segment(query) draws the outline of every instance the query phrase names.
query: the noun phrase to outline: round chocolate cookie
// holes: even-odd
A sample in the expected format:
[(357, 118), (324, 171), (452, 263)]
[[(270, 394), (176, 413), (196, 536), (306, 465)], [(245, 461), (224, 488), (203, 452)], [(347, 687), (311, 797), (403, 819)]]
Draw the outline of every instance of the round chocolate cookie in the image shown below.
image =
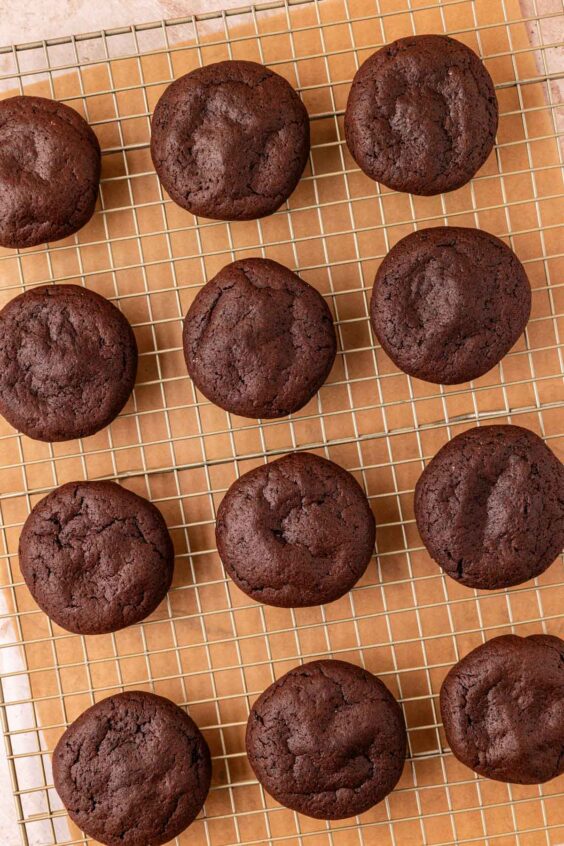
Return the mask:
[(384, 259), (376, 275), (370, 307), (372, 326), (383, 348), (397, 366), (410, 375), (437, 384), (457, 384), (477, 378), (495, 366), (512, 347), (524, 330), (531, 311), (531, 290), (524, 268), (512, 250), (497, 238), (478, 229), (439, 227), (417, 231), (400, 240)]
[(323, 604), (335, 600), (349, 591), (364, 573), (374, 549), (375, 520), (364, 492), (352, 475), (331, 461), (308, 453), (294, 453), (250, 471), (233, 484), (222, 501), (218, 512), (216, 534), (218, 550), (229, 575), (241, 589), (255, 600), (274, 606), (299, 607)]
[(406, 728), (401, 708), (383, 683), (364, 669), (342, 661), (319, 660), (296, 667), (270, 686), (253, 705), (247, 725), (246, 746), (250, 763), (259, 781), (274, 798), (287, 807), (317, 819), (342, 819), (363, 813), (386, 797), (393, 789), (401, 776), (406, 753)]
[(132, 391), (137, 369), (137, 346), (131, 326), (121, 312), (105, 298), (87, 289), (72, 285), (49, 285), (30, 289), (10, 301), (0, 313), (0, 412), (14, 428), (37, 440), (52, 442), (88, 436), (107, 426), (121, 411)]
[(453, 754), (464, 764), (487, 778), (519, 784), (536, 784), (546, 782), (564, 772), (564, 643), (560, 638), (547, 635), (536, 635), (524, 638), (509, 635), (495, 638), (474, 649), (452, 668), (443, 682), (440, 694), (440, 705), (445, 732)]
[(495, 425), (475, 428), (460, 434), (445, 445), (427, 466), (417, 483), (415, 491), (415, 515), (419, 532), (428, 552), (448, 575), (466, 586), (481, 589), (505, 588), (525, 582), (543, 573), (561, 551), (564, 544), (564, 467), (542, 440), (531, 431), (513, 425)]
[(287, 268), (271, 260), (252, 258), (234, 262), (225, 267), (199, 291), (185, 318), (183, 335), (184, 353), (189, 373), (197, 387), (213, 403), (234, 414), (254, 418), (278, 418), (299, 410), (312, 398), (327, 378), (336, 356), (336, 337), (330, 310), (320, 294)]
[(345, 135), (350, 152), (362, 170), (371, 178), (395, 190), (421, 195), (431, 195), (453, 190), (467, 183), (485, 162), (494, 145), (498, 122), (498, 107), (492, 80), (483, 63), (470, 48), (452, 38), (440, 35), (419, 35), (400, 39), (380, 49), (364, 62), (355, 75), (349, 95), (345, 116)]
[(307, 112), (298, 95), (285, 79), (260, 64), (236, 60), (211, 64), (180, 77), (167, 88), (157, 104), (152, 121), (151, 155), (160, 181), (172, 199), (179, 205), (196, 215), (220, 220), (249, 220), (269, 215), (281, 206), (294, 190), (305, 167), (310, 147), (309, 121)]
[(98, 634), (115, 631), (142, 620), (154, 610), (165, 596), (171, 584), (174, 564), (174, 549), (164, 520), (158, 509), (148, 501), (110, 481), (68, 483), (59, 487), (35, 505), (24, 525), (19, 542), (20, 569), (32, 596), (43, 611), (60, 626), (69, 631), (82, 634)]
[(0, 246), (14, 248), (22, 248), (62, 239), (74, 233), (86, 224), (93, 214), (98, 193), (101, 163), (100, 147), (96, 136), (84, 119), (73, 109), (54, 100), (31, 96), (17, 96), (0, 101)]
[(159, 846), (176, 837), (193, 821), (201, 809), (208, 793), (211, 777), (211, 759), (207, 743), (195, 723), (183, 710), (168, 699), (141, 691), (131, 691), (106, 698), (88, 709), (68, 727), (60, 739), (53, 754), (53, 773), (55, 787), (72, 820), (90, 837), (109, 846)]

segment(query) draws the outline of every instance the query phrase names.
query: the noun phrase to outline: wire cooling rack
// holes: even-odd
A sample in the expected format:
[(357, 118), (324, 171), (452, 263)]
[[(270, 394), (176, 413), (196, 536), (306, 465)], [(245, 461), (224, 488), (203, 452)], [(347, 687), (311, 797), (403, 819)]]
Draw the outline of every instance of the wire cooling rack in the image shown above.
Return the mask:
[[(50, 281), (81, 283), (115, 300), (134, 326), (142, 356), (133, 398), (111, 427), (86, 440), (50, 445), (29, 441), (0, 420), (0, 642), (2, 718), (22, 840), (25, 844), (75, 844), (89, 842), (69, 821), (52, 786), (50, 753), (66, 725), (93, 702), (128, 687), (152, 690), (188, 707), (209, 741), (214, 759), (213, 785), (204, 812), (177, 844), (436, 844), (560, 844), (564, 842), (563, 779), (541, 786), (512, 786), (478, 778), (450, 755), (442, 731), (436, 694), (451, 663), (487, 638), (503, 633), (562, 632), (564, 580), (560, 561), (536, 580), (508, 591), (475, 592), (447, 580), (424, 552), (413, 519), (412, 492), (424, 464), (449, 437), (477, 423), (511, 420), (539, 432), (556, 451), (564, 429), (560, 327), (562, 313), (562, 176), (557, 124), (555, 45), (547, 41), (548, 24), (563, 10), (559, 1), (552, 11), (523, 14), (516, 0), (309, 0), (288, 5), (279, 3), (8, 48), (0, 52), (2, 93), (37, 93), (65, 101), (88, 117), (103, 147), (103, 174), (98, 213), (76, 236), (48, 247), (0, 253), (1, 305), (29, 286)], [(260, 60), (277, 69), (299, 89), (311, 115), (313, 147), (306, 173), (286, 208), (261, 221), (233, 224), (194, 219), (162, 195), (148, 152), (150, 113), (168, 81), (197, 66), (231, 57)], [(244, 730), (250, 704), (269, 683), (299, 662), (321, 656), (341, 657), (378, 673), (402, 703), (409, 730), (409, 758), (398, 788), (383, 802), (359, 818), (325, 824), (277, 806), (258, 786), (244, 754)], [(533, 314), (525, 336), (497, 368), (471, 385), (444, 388), (410, 379), (395, 368), (372, 338), (366, 310), (375, 269), (392, 244), (416, 227), (446, 224), (480, 226), (509, 242), (525, 264), (533, 289)], [(350, 82), (359, 63), (381, 44), (404, 35), (431, 31), (452, 33), (483, 55), (496, 84), (501, 116), (497, 149), (471, 184), (449, 195), (427, 198), (392, 193), (360, 174), (343, 142), (343, 113)], [(352, 593), (326, 607), (294, 610), (270, 608), (250, 601), (226, 578), (214, 546), (215, 510), (229, 484), (246, 470), (295, 448), (322, 453), (351, 470), (365, 487), (378, 520), (377, 555)], [(199, 287), (228, 261), (258, 253), (295, 268), (326, 297), (336, 319), (341, 350), (328, 382), (302, 413), (266, 423), (235, 418), (204, 401), (187, 377), (181, 351), (181, 320)], [(32, 602), (18, 569), (17, 544), (21, 526), (33, 504), (55, 486), (70, 480), (112, 478), (158, 503), (176, 541), (176, 574), (170, 596), (146, 622), (112, 635), (83, 638), (56, 628)]]

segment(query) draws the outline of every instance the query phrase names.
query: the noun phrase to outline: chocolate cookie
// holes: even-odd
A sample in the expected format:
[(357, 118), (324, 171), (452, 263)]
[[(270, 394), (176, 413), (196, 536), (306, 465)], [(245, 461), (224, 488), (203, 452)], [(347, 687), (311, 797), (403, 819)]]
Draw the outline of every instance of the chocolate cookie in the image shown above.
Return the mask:
[(245, 220), (258, 218), (270, 214), (280, 207), (294, 190), (304, 169), (309, 154), (310, 142), (308, 114), (298, 95), (285, 79), (260, 64), (246, 61), (224, 61), (197, 69), (179, 78), (167, 88), (157, 104), (152, 122), (151, 154), (155, 168), (164, 188), (176, 203), (196, 215), (220, 220)]
[(211, 401), (223, 409), (241, 416), (255, 418), (273, 418), (285, 416), (302, 408), (315, 394), (327, 378), (336, 355), (336, 336), (330, 311), (321, 295), (291, 271), (276, 262), (259, 258), (250, 258), (227, 265), (198, 293), (185, 318), (183, 335), (184, 353), (189, 373), (198, 388)]
[(233, 484), (222, 501), (218, 512), (216, 534), (218, 550), (229, 575), (242, 590), (257, 601), (280, 607), (303, 607), (331, 602), (347, 593), (365, 572), (374, 548), (375, 520), (364, 492), (351, 474), (332, 462), (308, 453), (294, 453), (250, 471)]
[(19, 542), (20, 569), (30, 591), (38, 605), (49, 617), (66, 630), (82, 634), (97, 634), (115, 631), (142, 620), (154, 610), (165, 596), (171, 584), (174, 564), (173, 546), (163, 516), (152, 503), (110, 481), (68, 483), (59, 487), (35, 505), (24, 525)]
[(71, 285), (49, 285), (30, 289), (10, 301), (0, 313), (0, 412), (12, 426), (32, 438), (43, 441), (62, 441), (90, 435), (105, 427), (118, 415), (129, 397), (134, 385), (137, 366), (137, 348), (134, 335), (126, 318), (115, 306), (103, 297), (82, 287)]
[(438, 384), (457, 384), (477, 378), (495, 366), (512, 347), (524, 330), (531, 311), (531, 290), (524, 268), (512, 250), (496, 237), (477, 229), (439, 227), (417, 231), (400, 240), (388, 254), (377, 272), (371, 300), (371, 323), (382, 347), (400, 369), (412, 376)]
[(542, 440), (531, 431), (513, 425), (496, 425), (475, 428), (460, 434), (445, 445), (426, 467), (415, 488), (415, 515), (420, 535), (429, 553), (448, 575), (466, 586), (481, 589), (506, 588), (529, 580), (543, 573), (559, 554), (564, 544), (564, 467)]
[(422, 195), (431, 195), (453, 190), (467, 183), (485, 162), (494, 145), (498, 122), (498, 108), (492, 79), (478, 56), (468, 47), (452, 38), (440, 35), (423, 35), (402, 38), (380, 49), (364, 62), (355, 75), (349, 95), (345, 116), (345, 134), (349, 150), (359, 166), (369, 177), (395, 190)]
[(523, 784), (536, 784), (546, 782), (564, 772), (564, 643), (560, 638), (546, 635), (536, 635), (524, 638), (510, 635), (495, 638), (473, 650), (451, 669), (443, 683), (440, 694), (440, 704), (444, 728), (453, 754), (464, 764), (482, 775), (495, 780)]
[(168, 699), (141, 691), (131, 691), (106, 698), (88, 709), (68, 727), (57, 744), (53, 756), (53, 772), (55, 787), (72, 820), (90, 837), (109, 846), (159, 846), (176, 837), (194, 820), (204, 804), (211, 781), (211, 759), (207, 743), (193, 720), (180, 708)]
[(94, 211), (99, 186), (101, 162), (100, 146), (94, 133), (77, 111), (61, 103), (40, 97), (17, 96), (0, 101), (0, 243), (3, 247), (22, 248), (62, 239), (76, 232), (88, 222)]
[(364, 669), (342, 661), (319, 660), (296, 667), (270, 686), (253, 705), (247, 725), (246, 746), (250, 763), (261, 784), (279, 802), (289, 808), (318, 819), (342, 819), (362, 813), (384, 799), (393, 789), (401, 776), (406, 753), (406, 730), (401, 708), (383, 683)]

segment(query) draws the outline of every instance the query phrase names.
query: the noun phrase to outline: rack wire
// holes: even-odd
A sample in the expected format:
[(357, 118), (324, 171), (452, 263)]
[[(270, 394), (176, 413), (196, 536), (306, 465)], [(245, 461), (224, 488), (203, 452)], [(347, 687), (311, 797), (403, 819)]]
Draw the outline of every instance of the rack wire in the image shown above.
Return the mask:
[[(563, 444), (562, 391), (562, 169), (554, 84), (560, 77), (547, 25), (563, 13), (560, 0), (539, 10), (534, 0), (521, 8), (517, 0), (276, 0), (263, 5), (0, 49), (1, 96), (22, 92), (54, 97), (80, 110), (97, 132), (104, 154), (99, 209), (87, 227), (68, 240), (22, 252), (0, 251), (0, 305), (30, 286), (52, 281), (81, 283), (115, 300), (133, 324), (140, 348), (140, 368), (133, 398), (111, 427), (86, 440), (50, 445), (31, 441), (0, 421), (0, 708), (22, 843), (31, 845), (91, 843), (68, 819), (52, 785), (50, 753), (66, 725), (92, 703), (120, 690), (138, 688), (159, 692), (186, 707), (204, 731), (213, 753), (214, 782), (204, 812), (177, 844), (405, 844), (560, 844), (564, 842), (563, 779), (540, 786), (507, 785), (478, 778), (450, 755), (441, 726), (436, 694), (451, 663), (488, 638), (506, 632), (562, 632), (564, 581), (561, 561), (534, 581), (507, 591), (477, 592), (446, 579), (424, 551), (413, 520), (412, 492), (424, 464), (455, 433), (488, 421), (516, 422), (537, 431), (557, 451)], [(286, 207), (265, 220), (234, 224), (195, 219), (164, 196), (153, 170), (148, 149), (151, 111), (169, 81), (192, 68), (225, 58), (255, 59), (274, 67), (299, 89), (312, 118), (312, 151), (305, 175)], [(256, 782), (244, 754), (244, 730), (250, 705), (266, 686), (297, 663), (323, 656), (342, 657), (378, 673), (402, 703), (409, 730), (409, 758), (397, 790), (360, 818), (328, 823), (300, 816), (275, 804)], [(496, 369), (470, 385), (443, 387), (422, 383), (398, 372), (371, 336), (366, 309), (375, 269), (390, 247), (414, 228), (445, 224), (481, 227), (507, 240), (525, 264), (533, 289), (533, 314), (525, 336)], [(356, 68), (375, 49), (398, 36), (431, 31), (450, 33), (479, 51), (495, 81), (501, 114), (497, 148), (471, 184), (447, 196), (422, 198), (390, 192), (361, 175), (344, 144), (342, 122), (347, 93)], [(351, 470), (366, 489), (378, 521), (377, 553), (365, 576), (349, 595), (325, 607), (293, 610), (271, 608), (252, 602), (226, 578), (215, 549), (213, 528), (217, 505), (231, 482), (246, 470), (289, 450), (313, 449)], [(286, 419), (263, 422), (238, 419), (207, 403), (187, 377), (181, 351), (181, 320), (199, 287), (228, 261), (258, 253), (293, 267), (326, 297), (336, 319), (341, 352), (327, 383), (303, 411)], [(19, 531), (31, 507), (52, 488), (69, 480), (111, 478), (155, 501), (165, 515), (176, 545), (176, 573), (169, 597), (147, 621), (115, 634), (84, 638), (60, 630), (32, 603), (16, 561)]]

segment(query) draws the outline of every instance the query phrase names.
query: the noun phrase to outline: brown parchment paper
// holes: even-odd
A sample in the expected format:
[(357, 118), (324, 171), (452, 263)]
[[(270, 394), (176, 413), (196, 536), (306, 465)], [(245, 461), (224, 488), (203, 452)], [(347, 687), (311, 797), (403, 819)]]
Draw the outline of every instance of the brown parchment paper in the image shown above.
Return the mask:
[[(69, 821), (52, 786), (50, 753), (66, 725), (95, 701), (126, 688), (150, 689), (186, 707), (205, 732), (214, 756), (213, 786), (202, 816), (176, 841), (180, 844), (437, 844), (556, 844), (564, 842), (563, 779), (541, 786), (512, 786), (478, 778), (451, 756), (443, 734), (436, 695), (451, 663), (485, 639), (504, 633), (563, 632), (564, 578), (560, 560), (536, 581), (506, 591), (474, 592), (445, 578), (423, 549), (413, 519), (412, 490), (425, 463), (449, 437), (481, 421), (515, 422), (540, 433), (558, 453), (564, 432), (561, 345), (563, 298), (562, 175), (547, 64), (553, 44), (534, 53), (526, 33), (539, 14), (524, 17), (517, 0), (312, 0), (288, 6), (272, 6), (45, 43), (4, 53), (2, 97), (20, 91), (56, 97), (82, 112), (94, 127), (104, 151), (99, 210), (79, 235), (47, 247), (0, 253), (0, 306), (29, 286), (52, 281), (83, 284), (114, 300), (134, 326), (141, 354), (135, 394), (110, 428), (82, 441), (46, 445), (17, 434), (0, 418), (0, 652), (2, 715), (23, 843), (42, 844), (89, 843)], [(305, 174), (287, 207), (263, 221), (231, 224), (196, 219), (162, 196), (148, 150), (150, 113), (169, 80), (199, 65), (232, 57), (269, 63), (299, 89), (312, 118), (312, 153)], [(357, 819), (325, 824), (280, 808), (257, 784), (244, 753), (244, 730), (250, 704), (271, 681), (301, 661), (328, 655), (359, 663), (381, 676), (403, 705), (409, 731), (409, 757), (400, 784), (387, 800)], [(371, 336), (366, 310), (375, 271), (390, 246), (416, 227), (446, 224), (482, 227), (508, 241), (525, 264), (533, 290), (533, 313), (526, 334), (497, 368), (472, 384), (442, 388), (400, 374)], [(382, 43), (404, 35), (431, 31), (451, 33), (482, 54), (495, 81), (501, 114), (497, 148), (471, 184), (446, 196), (424, 198), (392, 193), (361, 175), (344, 145), (342, 121), (349, 85), (358, 64)], [(366, 489), (378, 521), (377, 552), (364, 578), (348, 596), (325, 607), (291, 611), (252, 603), (226, 578), (214, 546), (214, 516), (226, 488), (241, 473), (288, 450), (305, 448), (327, 456), (353, 472)], [(200, 286), (227, 262), (249, 255), (265, 255), (294, 268), (326, 297), (338, 324), (340, 352), (327, 384), (299, 415), (263, 424), (231, 416), (204, 401), (187, 378), (181, 350), (181, 319)], [(36, 607), (21, 579), (17, 556), (18, 536), (31, 507), (56, 485), (72, 480), (110, 478), (155, 501), (165, 516), (175, 541), (176, 569), (172, 592), (148, 621), (112, 635), (82, 638), (58, 629)]]

